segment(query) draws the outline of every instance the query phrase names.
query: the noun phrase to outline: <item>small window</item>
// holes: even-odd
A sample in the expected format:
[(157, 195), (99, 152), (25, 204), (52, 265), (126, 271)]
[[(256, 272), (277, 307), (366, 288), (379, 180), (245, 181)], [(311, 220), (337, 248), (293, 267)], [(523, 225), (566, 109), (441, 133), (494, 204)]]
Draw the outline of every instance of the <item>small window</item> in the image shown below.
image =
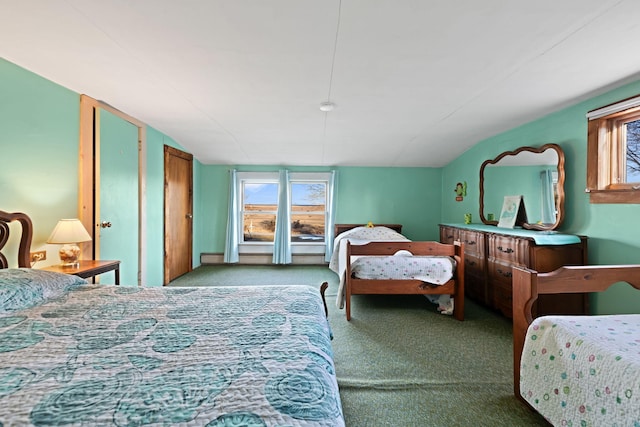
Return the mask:
[(327, 187), (326, 182), (296, 182), (291, 182), (291, 243), (313, 243), (324, 242), (325, 238), (326, 210), (326, 203)]
[(590, 194), (590, 203), (640, 203), (640, 97), (636, 97), (592, 111), (587, 114), (588, 120), (587, 190)]
[[(237, 219), (239, 243), (243, 244), (245, 253), (271, 250), (275, 239), (275, 232), (279, 206), (279, 172), (240, 172), (237, 177), (238, 199), (238, 215)], [(328, 198), (331, 193), (330, 174), (322, 172), (291, 172), (289, 182), (290, 204), (286, 208), (290, 217), (291, 244), (299, 249), (300, 253), (318, 250), (323, 252), (327, 234), (328, 212)], [(311, 247), (316, 245), (319, 249)]]
[(623, 142), (625, 146), (625, 159), (626, 161), (624, 182), (628, 184), (640, 184), (640, 117), (637, 117), (632, 120), (625, 123), (624, 128), (624, 135)]
[(267, 182), (245, 181), (241, 181), (242, 201), (242, 212), (243, 242), (274, 242), (275, 229), (278, 200), (278, 182)]

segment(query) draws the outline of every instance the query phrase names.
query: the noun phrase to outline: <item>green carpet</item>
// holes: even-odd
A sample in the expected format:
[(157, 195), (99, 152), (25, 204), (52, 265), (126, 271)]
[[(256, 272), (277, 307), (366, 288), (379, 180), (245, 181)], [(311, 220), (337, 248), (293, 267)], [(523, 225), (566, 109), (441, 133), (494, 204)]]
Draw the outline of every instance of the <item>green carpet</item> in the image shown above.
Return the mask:
[(346, 423), (348, 427), (404, 426), (548, 426), (545, 421), (512, 395), (512, 350), (511, 321), (467, 299), (465, 321), (461, 322), (437, 312), (434, 305), (421, 296), (353, 296), (352, 301), (352, 320), (347, 323), (344, 312), (335, 306), (338, 277), (327, 268), (320, 266), (234, 266), (204, 266), (172, 282), (172, 286), (191, 286), (271, 284), (294, 284), (319, 286), (324, 280), (330, 284), (327, 294), (330, 324), (334, 334), (333, 346), (335, 364)]
[(278, 285), (306, 285), (319, 286), (324, 281), (334, 281), (337, 287), (337, 276), (326, 267), (314, 265), (286, 266), (242, 265), (232, 264), (230, 265), (213, 265), (201, 266), (171, 282), (169, 286), (208, 286), (213, 285), (220, 286), (253, 285), (257, 284)]

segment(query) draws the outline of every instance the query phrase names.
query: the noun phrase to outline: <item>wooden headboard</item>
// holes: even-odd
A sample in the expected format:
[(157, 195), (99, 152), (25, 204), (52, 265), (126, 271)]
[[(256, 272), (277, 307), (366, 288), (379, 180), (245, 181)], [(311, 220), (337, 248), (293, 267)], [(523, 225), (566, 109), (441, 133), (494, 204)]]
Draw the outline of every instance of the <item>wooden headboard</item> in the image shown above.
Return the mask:
[[(342, 233), (357, 227), (366, 226), (366, 224), (335, 224), (334, 230), (335, 236), (337, 236)], [(402, 228), (402, 224), (373, 224), (376, 226), (383, 226), (391, 229), (399, 233), (401, 233)]]
[(9, 237), (9, 222), (17, 221), (22, 225), (22, 231), (18, 253), (18, 267), (25, 268), (31, 267), (30, 258), (30, 250), (33, 234), (33, 227), (30, 219), (25, 213), (9, 213), (0, 210), (0, 268), (8, 268), (8, 262), (4, 254), (2, 254), (2, 250), (7, 242)]

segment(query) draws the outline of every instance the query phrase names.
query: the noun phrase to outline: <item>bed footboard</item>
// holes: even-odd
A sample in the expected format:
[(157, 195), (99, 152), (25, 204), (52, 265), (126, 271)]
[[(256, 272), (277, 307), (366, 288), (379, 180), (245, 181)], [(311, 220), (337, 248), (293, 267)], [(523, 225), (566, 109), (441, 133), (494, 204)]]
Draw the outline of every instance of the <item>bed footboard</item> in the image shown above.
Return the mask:
[(513, 332), (514, 394), (521, 399), (520, 392), (520, 363), (527, 330), (533, 319), (532, 307), (540, 294), (588, 293), (604, 291), (614, 284), (620, 282), (626, 282), (640, 291), (640, 265), (603, 265), (601, 266), (567, 266), (548, 273), (540, 273), (525, 268), (513, 267)]
[[(384, 294), (391, 295), (411, 294), (434, 295), (452, 295), (454, 302), (453, 317), (460, 321), (464, 320), (464, 245), (458, 241), (453, 244), (446, 244), (430, 241), (417, 242), (411, 241), (391, 241), (387, 242), (373, 242), (362, 245), (347, 244), (345, 300), (345, 308), (347, 320), (351, 319), (351, 295), (373, 294), (380, 295)], [(443, 285), (433, 285), (420, 280), (376, 279), (360, 279), (352, 276), (351, 261), (351, 256), (391, 256), (401, 250), (406, 250), (417, 256), (446, 256), (453, 257), (456, 263), (456, 267), (453, 278)]]

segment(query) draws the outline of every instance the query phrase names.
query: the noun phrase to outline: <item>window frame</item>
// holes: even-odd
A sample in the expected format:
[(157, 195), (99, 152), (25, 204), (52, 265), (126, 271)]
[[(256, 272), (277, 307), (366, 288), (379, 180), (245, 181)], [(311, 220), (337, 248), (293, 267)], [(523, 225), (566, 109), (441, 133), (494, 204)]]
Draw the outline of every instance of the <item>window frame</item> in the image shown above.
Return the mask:
[[(256, 183), (276, 183), (279, 185), (279, 172), (238, 172), (236, 176), (240, 196), (237, 201), (237, 222), (238, 226), (236, 231), (238, 240), (239, 254), (269, 254), (273, 253), (274, 242), (244, 241), (243, 229), (244, 203), (243, 197), (244, 187), (243, 182)], [(324, 212), (325, 220), (325, 239), (321, 241), (311, 242), (291, 242), (292, 254), (305, 254), (320, 255), (325, 253), (326, 245), (326, 237), (328, 236), (329, 202), (327, 199), (330, 193), (330, 184), (331, 172), (290, 172), (289, 177), (289, 184), (298, 183), (306, 183), (321, 182), (325, 183), (325, 208)], [(291, 201), (288, 207), (290, 213), (292, 208)]]
[(640, 185), (636, 182), (630, 183), (618, 182), (626, 162), (626, 146), (622, 140), (624, 124), (631, 121), (640, 120), (640, 95), (594, 110), (587, 113), (588, 123), (587, 148), (587, 186), (586, 191), (590, 196), (590, 203), (640, 204)]
[[(291, 241), (292, 248), (298, 245), (307, 246), (320, 245), (324, 248), (328, 231), (327, 226), (329, 218), (328, 206), (329, 206), (328, 196), (329, 192), (329, 174), (313, 173), (290, 173), (290, 193), (293, 194), (293, 190), (292, 186), (295, 184), (304, 184), (323, 183), (325, 186), (324, 205), (324, 209), (323, 213), (308, 213), (311, 215), (324, 215), (324, 239), (320, 241), (300, 242), (302, 241)], [(293, 197), (288, 208), (292, 219), (294, 213), (293, 208)]]
[[(273, 241), (269, 242), (261, 241), (245, 241), (244, 236), (244, 216), (247, 211), (244, 210), (245, 205), (244, 201), (245, 189), (245, 183), (256, 184), (276, 184), (277, 188), (279, 188), (278, 174), (263, 174), (262, 173), (244, 177), (238, 176), (238, 186), (240, 193), (240, 197), (238, 197), (239, 206), (238, 207), (238, 242), (242, 245), (255, 245), (253, 246), (268, 245), (273, 246)], [(271, 214), (272, 212), (277, 221), (278, 200), (277, 196), (278, 192), (276, 190), (276, 207), (275, 211), (259, 211), (259, 212)]]

